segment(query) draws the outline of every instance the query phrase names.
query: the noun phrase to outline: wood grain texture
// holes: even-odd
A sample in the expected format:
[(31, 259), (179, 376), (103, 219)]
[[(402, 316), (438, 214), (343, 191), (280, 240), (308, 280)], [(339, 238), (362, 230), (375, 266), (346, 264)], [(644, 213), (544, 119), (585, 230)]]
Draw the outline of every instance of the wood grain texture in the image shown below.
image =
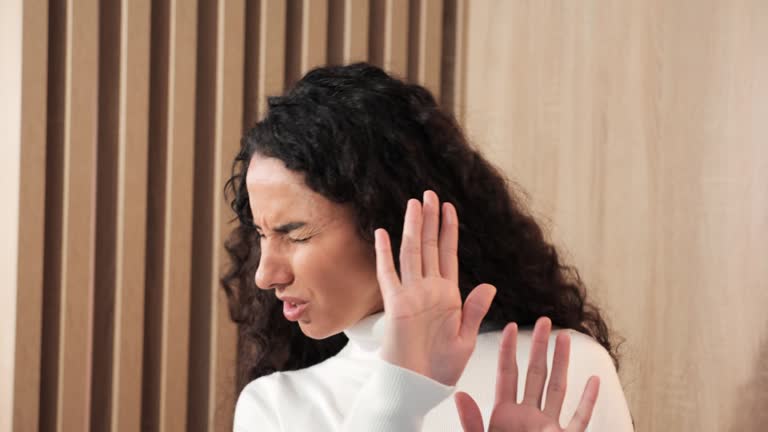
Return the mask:
[(58, 3), (52, 11), (57, 16), (51, 20), (50, 42), (55, 54), (50, 57), (49, 97), (46, 192), (46, 225), (43, 324), (41, 387), (45, 389), (41, 394), (40, 429), (49, 431), (87, 430), (90, 426), (92, 332), (93, 320), (93, 284), (97, 123), (97, 91), (99, 54), (98, 49), (98, 4), (94, 1)]
[(408, 79), (424, 86), (431, 91), (439, 102), (440, 98), (442, 64), (443, 32), (443, 15), (444, 9), (443, 0), (414, 0), (410, 1), (409, 23)]
[(46, 128), (48, 64), (48, 1), (37, 0), (23, 2), (22, 47), (22, 84), (20, 176), (19, 207), (17, 285), (16, 322), (12, 418), (3, 419), (15, 430), (39, 430), (40, 398), (43, 289), (45, 230), (45, 196), (46, 176), (41, 174), (41, 168), (46, 166)]
[(287, 9), (286, 0), (274, 0), (270, 1), (261, 1), (259, 28), (260, 38), (259, 42), (258, 97), (258, 104), (257, 117), (261, 116), (266, 110), (266, 98), (271, 95), (277, 95), (282, 92), (285, 84), (286, 61), (285, 57), (286, 41)]
[(370, 0), (329, 0), (328, 6), (329, 10), (328, 17), (328, 48), (327, 55), (329, 64), (345, 64), (367, 60), (369, 47), (369, 30)]
[(468, 0), (445, 0), (444, 7), (443, 22), (442, 55), (440, 59), (441, 64), (440, 89), (441, 105), (451, 111), (458, 120), (460, 124), (464, 124), (464, 116), (466, 93), (466, 86), (467, 40)]
[(147, 252), (145, 315), (145, 345), (144, 362), (149, 365), (145, 370), (143, 387), (142, 430), (179, 431), (186, 430), (190, 324), (190, 294), (194, 158), (194, 139), (197, 31), (198, 24), (197, 1), (184, 1), (168, 0), (164, 2), (153, 2), (153, 38), (148, 189)]
[(229, 1), (225, 2), (201, 1), (201, 18), (199, 55), (198, 98), (196, 125), (195, 190), (193, 234), (191, 321), (188, 431), (227, 431), (232, 429), (232, 415), (236, 398), (235, 375), (236, 370), (237, 334), (235, 325), (230, 319), (225, 295), (219, 281), (225, 258), (224, 239), (233, 227), (227, 223), (232, 213), (222, 195), (224, 184), (230, 175), (231, 162), (239, 149), (239, 139), (242, 134), (245, 29), (246, 1)]
[(402, 79), (408, 78), (409, 45), (409, 0), (371, 0), (371, 14), (370, 21), (371, 31), (369, 43), (369, 49), (370, 61)]
[(115, 291), (113, 353), (110, 404), (110, 431), (139, 431), (141, 423), (141, 392), (144, 333), (144, 301), (147, 194), (149, 102), (150, 20), (151, 4), (150, 0), (133, 0), (120, 3), (120, 68), (117, 155), (115, 265)]
[(593, 298), (604, 307), (617, 334), (624, 338), (621, 378), (639, 431), (674, 430), (722, 431), (761, 430), (765, 426), (768, 401), (765, 355), (768, 348), (768, 319), (763, 312), (768, 300), (768, 121), (768, 52), (761, 41), (768, 40), (768, 6), (765, 2), (745, 0), (725, 3), (713, 1), (629, 2), (486, 1), (469, 3), (466, 124), (471, 136), (498, 165), (527, 191), (530, 204), (570, 262), (579, 268)]

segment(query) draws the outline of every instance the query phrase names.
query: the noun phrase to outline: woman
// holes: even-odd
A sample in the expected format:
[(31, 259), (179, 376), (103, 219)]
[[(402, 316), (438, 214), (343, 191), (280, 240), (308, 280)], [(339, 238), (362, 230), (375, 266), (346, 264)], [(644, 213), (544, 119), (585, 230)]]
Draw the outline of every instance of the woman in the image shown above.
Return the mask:
[[(585, 393), (572, 430), (583, 430), (591, 414), (590, 430), (632, 430), (628, 411), (616, 373), (617, 357), (606, 325), (598, 310), (589, 303), (577, 271), (562, 264), (554, 247), (545, 241), (540, 227), (519, 202), (502, 175), (471, 146), (452, 117), (440, 109), (427, 89), (392, 78), (375, 66), (363, 64), (313, 69), (283, 96), (269, 98), (267, 115), (244, 136), (227, 188), (240, 223), (226, 245), (233, 265), (222, 279), (240, 335), (240, 388), (235, 417), (235, 431), (456, 430), (460, 424), (469, 432), (482, 430), (483, 414), (497, 430), (543, 430), (569, 423)], [(556, 337), (555, 363), (546, 359), (551, 324), (564, 329)], [(550, 364), (552, 371), (545, 406), (541, 409), (544, 383)], [(525, 392), (516, 375), (527, 373)], [(456, 394), (455, 405), (447, 399), (455, 389), (467, 390)], [(590, 376), (599, 376), (601, 397), (595, 405), (598, 382)], [(541, 316), (533, 331), (513, 325), (530, 326)], [(500, 355), (498, 380), (494, 372)]]

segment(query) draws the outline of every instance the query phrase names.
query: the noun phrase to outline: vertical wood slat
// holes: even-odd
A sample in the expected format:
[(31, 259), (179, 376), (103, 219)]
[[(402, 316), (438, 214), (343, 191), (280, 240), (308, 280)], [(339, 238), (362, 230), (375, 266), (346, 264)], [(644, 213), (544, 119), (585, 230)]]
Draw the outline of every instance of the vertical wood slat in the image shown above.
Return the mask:
[(227, 299), (219, 280), (221, 272), (229, 260), (222, 246), (237, 222), (230, 224), (231, 210), (222, 195), (224, 185), (228, 178), (232, 160), (239, 148), (239, 141), (243, 131), (241, 121), (243, 109), (244, 38), (245, 28), (244, 16), (245, 0), (226, 0), (219, 3), (219, 26), (217, 41), (216, 117), (213, 197), (210, 207), (213, 211), (213, 227), (211, 266), (213, 270), (209, 280), (209, 300), (212, 307), (210, 356), (212, 363), (209, 378), (211, 382), (209, 393), (209, 431), (231, 431), (236, 398), (237, 342), (237, 327), (230, 319)]
[(112, 347), (114, 343), (115, 272), (117, 201), (117, 170), (119, 98), (120, 26), (120, 6), (118, 1), (107, 0), (100, 3), (99, 18), (99, 35), (98, 124), (98, 145), (96, 169), (96, 219), (94, 281), (92, 376), (92, 400), (90, 412), (90, 423), (93, 430), (108, 430), (111, 405), (112, 365), (114, 360)]
[(301, 31), (302, 36), (301, 49), (300, 76), (312, 68), (326, 63), (327, 59), (327, 40), (328, 0), (303, 0)]
[(170, 14), (169, 55), (168, 116), (167, 137), (168, 153), (165, 186), (163, 269), (163, 324), (161, 329), (163, 336), (163, 355), (158, 366), (162, 372), (160, 394), (160, 429), (164, 431), (179, 431), (185, 429), (188, 361), (187, 349), (189, 338), (189, 303), (192, 197), (193, 151), (193, 129), (195, 98), (195, 78), (197, 7), (197, 1), (180, 2), (172, 0)]
[(279, 94), (283, 90), (285, 83), (286, 59), (285, 60), (287, 7), (286, 0), (262, 0), (260, 9), (259, 30), (259, 44), (258, 93), (258, 118), (266, 111), (266, 100), (267, 96)]
[(465, 102), (465, 91), (467, 30), (467, 0), (445, 0), (444, 9), (443, 51), (441, 65), (442, 74), (440, 94), (443, 106), (452, 112), (460, 124), (464, 124)]
[(328, 64), (346, 64), (368, 60), (370, 4), (369, 0), (329, 0), (328, 9), (328, 39), (327, 60)]
[(242, 124), (244, 129), (250, 128), (256, 121), (258, 117), (259, 105), (258, 87), (259, 81), (259, 63), (261, 55), (260, 46), (260, 13), (261, 5), (259, 1), (246, 1), (245, 17), (247, 32), (245, 32), (244, 51), (244, 62), (243, 115)]
[(41, 175), (41, 167), (45, 167), (46, 153), (46, 130), (48, 55), (48, 2), (41, 0), (23, 1), (22, 50), (21, 151), (20, 158), (20, 178), (24, 179), (20, 184), (19, 216), (17, 280), (16, 326), (12, 418), (7, 419), (14, 431), (38, 430), (41, 361), (43, 286), (45, 230), (45, 211), (45, 174)]
[(286, 77), (285, 84), (290, 87), (297, 81), (310, 69), (316, 66), (325, 64), (327, 60), (328, 14), (328, 0), (288, 0), (288, 30), (286, 40)]
[(410, 81), (419, 83), (429, 89), (438, 100), (440, 100), (441, 78), (441, 64), (443, 40), (443, 0), (412, 0), (410, 20), (411, 26), (409, 35), (410, 43), (408, 66), (408, 77)]
[(211, 229), (212, 224), (211, 203), (214, 192), (212, 186), (212, 170), (214, 131), (215, 127), (216, 71), (218, 16), (217, 0), (201, 0), (198, 5), (198, 28), (196, 92), (195, 145), (195, 162), (192, 244), (192, 253), (190, 313), (193, 318), (190, 323), (190, 331), (195, 337), (190, 339), (189, 353), (188, 400), (187, 423), (189, 432), (200, 432), (208, 430), (208, 413), (210, 380), (208, 379), (211, 363), (209, 354), (211, 339), (211, 306), (208, 297), (210, 275), (212, 271), (209, 258), (213, 247)]
[(148, 202), (147, 282), (145, 304), (145, 365), (142, 430), (180, 431), (186, 429), (190, 290), (193, 164), (194, 160), (195, 83), (196, 77), (197, 1), (180, 2), (169, 0), (167, 2), (153, 2), (153, 44), (152, 63), (153, 113), (160, 118), (152, 118), (151, 131)]
[(222, 260), (223, 237), (231, 228), (226, 225), (230, 212), (221, 194), (233, 156), (237, 153), (242, 127), (245, 9), (245, 1), (219, 1), (207, 0), (200, 3), (200, 33), (198, 57), (198, 104), (196, 126), (196, 153), (193, 249), (192, 314), (191, 330), (196, 338), (190, 340), (189, 417), (188, 428), (193, 431), (231, 430), (235, 396), (236, 350), (237, 346), (236, 329), (229, 317), (225, 294), (220, 287), (219, 277)]
[(371, 0), (370, 11), (371, 11), (370, 26), (369, 57), (372, 63), (381, 67), (400, 78), (405, 79), (408, 74), (409, 6), (408, 0)]
[(45, 309), (51, 313), (44, 339), (44, 349), (51, 355), (43, 367), (43, 406), (41, 410), (41, 429), (59, 431), (88, 430), (89, 426), (93, 282), (95, 187), (96, 125), (98, 64), (98, 2), (92, 1), (71, 2), (60, 6), (64, 39), (60, 46), (64, 51), (55, 72), (62, 75), (54, 83), (60, 85), (55, 107), (50, 112), (54, 117), (49, 119), (60, 124), (49, 135), (49, 146), (62, 146), (54, 152), (54, 178), (47, 182), (47, 188), (52, 186), (50, 204), (58, 206), (45, 216), (55, 216), (47, 222), (46, 257), (55, 273), (46, 278), (45, 295), (53, 297)]
[(140, 431), (143, 344), (145, 265), (147, 192), (148, 117), (149, 93), (150, 14), (151, 6), (149, 0), (132, 0), (121, 2), (119, 117), (118, 133), (117, 230), (116, 255), (114, 336), (113, 355), (110, 430), (115, 431)]
[(327, 39), (327, 62), (330, 64), (342, 64), (344, 61), (344, 36), (347, 31), (345, 27), (345, 15), (347, 7), (347, 0), (328, 0), (328, 20), (327, 24), (328, 28)]
[(369, 0), (346, 0), (345, 6), (344, 23), (345, 34), (344, 41), (343, 62), (350, 63), (360, 61), (366, 61), (368, 57), (369, 33), (369, 23), (370, 5)]
[(47, 109), (45, 199), (45, 238), (44, 250), (43, 299), (40, 384), (39, 430), (45, 432), (56, 431), (57, 413), (58, 387), (57, 375), (59, 354), (59, 328), (61, 296), (61, 221), (63, 209), (63, 191), (61, 179), (63, 175), (63, 147), (65, 94), (64, 90), (65, 82), (66, 34), (67, 30), (66, 17), (66, 4), (62, 2), (50, 3), (49, 17), (48, 82), (47, 90), (48, 102)]
[(101, 3), (100, 23), (99, 134), (96, 239), (93, 375), (93, 400), (91, 408), (91, 421), (93, 430), (140, 430), (144, 308), (144, 265), (146, 210), (148, 74), (149, 62), (149, 2), (144, 0), (131, 2), (105, 1)]

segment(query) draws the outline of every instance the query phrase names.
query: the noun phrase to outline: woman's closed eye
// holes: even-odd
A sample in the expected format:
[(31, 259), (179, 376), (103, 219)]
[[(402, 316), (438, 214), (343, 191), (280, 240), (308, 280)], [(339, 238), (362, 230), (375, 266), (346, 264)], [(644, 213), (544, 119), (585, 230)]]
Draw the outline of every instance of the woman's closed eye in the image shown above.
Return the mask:
[[(287, 237), (288, 240), (293, 243), (304, 243), (308, 242), (311, 238), (311, 236), (307, 237), (301, 238), (297, 238)], [(257, 232), (258, 239), (262, 239), (267, 237), (263, 234), (263, 233)]]

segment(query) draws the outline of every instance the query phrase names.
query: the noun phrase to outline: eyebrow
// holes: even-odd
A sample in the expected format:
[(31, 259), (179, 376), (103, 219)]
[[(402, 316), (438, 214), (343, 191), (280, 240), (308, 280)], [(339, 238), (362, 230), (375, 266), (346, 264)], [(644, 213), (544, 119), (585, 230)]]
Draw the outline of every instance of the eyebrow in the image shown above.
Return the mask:
[[(279, 226), (274, 229), (274, 231), (279, 233), (286, 234), (292, 231), (296, 230), (305, 226), (307, 224), (304, 222), (290, 222)], [(261, 226), (255, 225), (256, 229), (262, 230)]]

